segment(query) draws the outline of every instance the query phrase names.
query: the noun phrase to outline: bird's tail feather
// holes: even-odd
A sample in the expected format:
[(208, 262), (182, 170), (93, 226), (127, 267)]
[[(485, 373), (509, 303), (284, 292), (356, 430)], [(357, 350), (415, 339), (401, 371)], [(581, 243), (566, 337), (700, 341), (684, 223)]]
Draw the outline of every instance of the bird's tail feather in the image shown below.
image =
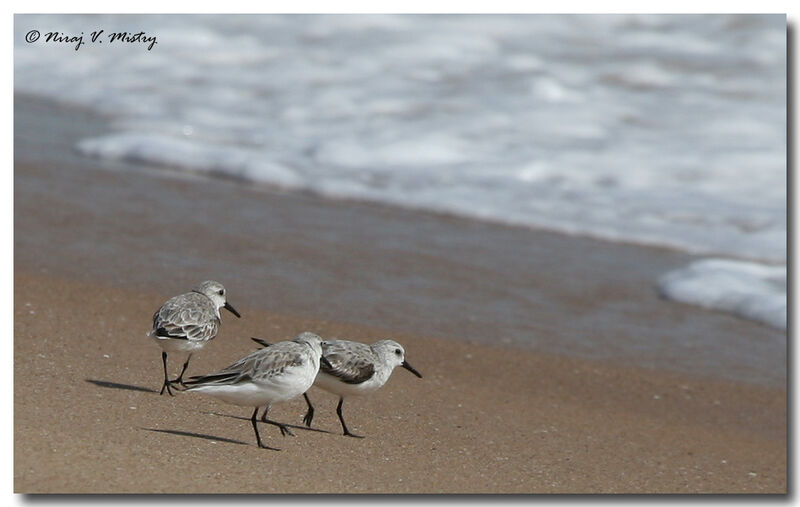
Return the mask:
[(260, 345), (265, 348), (270, 346), (272, 344), (268, 342), (267, 341), (260, 338), (255, 337), (251, 337), (251, 341), (252, 340)]
[(205, 385), (220, 384), (224, 384), (240, 375), (240, 373), (234, 372), (222, 372), (213, 374), (192, 377), (188, 380), (184, 381), (184, 384), (189, 390), (193, 388)]

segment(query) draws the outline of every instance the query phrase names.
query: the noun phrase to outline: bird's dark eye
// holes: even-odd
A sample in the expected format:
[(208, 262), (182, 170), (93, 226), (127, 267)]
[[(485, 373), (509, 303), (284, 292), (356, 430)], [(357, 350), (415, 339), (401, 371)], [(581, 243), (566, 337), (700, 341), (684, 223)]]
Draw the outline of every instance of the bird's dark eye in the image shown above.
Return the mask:
[(224, 289), (220, 289), (218, 292), (219, 295), (224, 295)]
[(400, 356), (402, 352), (401, 351), (400, 349), (395, 349), (395, 351), (394, 351), (397, 356)]

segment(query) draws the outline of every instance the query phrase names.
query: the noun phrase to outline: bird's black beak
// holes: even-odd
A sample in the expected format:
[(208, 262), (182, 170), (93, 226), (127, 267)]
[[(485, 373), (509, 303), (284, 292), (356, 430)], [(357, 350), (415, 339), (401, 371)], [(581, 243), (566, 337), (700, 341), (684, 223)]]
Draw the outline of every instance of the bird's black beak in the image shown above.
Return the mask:
[(421, 379), (422, 375), (406, 361), (402, 361), (404, 362), (400, 365)]
[(224, 304), (224, 308), (232, 313), (238, 318), (242, 317), (241, 316), (237, 310), (231, 305), (227, 302)]
[(327, 358), (323, 355), (321, 357), (320, 355), (320, 360), (321, 364), (323, 364), (327, 367), (332, 369), (333, 368), (332, 365)]

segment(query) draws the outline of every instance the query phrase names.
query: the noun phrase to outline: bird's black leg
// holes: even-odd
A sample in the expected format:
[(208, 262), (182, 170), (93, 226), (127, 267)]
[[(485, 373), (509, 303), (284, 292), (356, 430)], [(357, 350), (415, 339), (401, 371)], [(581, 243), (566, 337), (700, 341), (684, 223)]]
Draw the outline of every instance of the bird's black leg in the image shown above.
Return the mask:
[(339, 417), (342, 427), (344, 431), (343, 435), (358, 438), (364, 438), (363, 436), (357, 435), (350, 432), (347, 427), (343, 418), (342, 411), (343, 397), (340, 398), (337, 408), (337, 414)]
[(168, 378), (167, 365), (167, 353), (164, 351), (162, 351), (162, 359), (164, 371), (164, 382), (162, 386), (161, 390), (159, 394), (162, 396), (166, 388), (166, 390), (170, 396), (174, 396), (173, 395), (170, 389), (170, 382)]
[(257, 439), (258, 447), (277, 451), (281, 449), (271, 447), (264, 445), (260, 437), (257, 426), (257, 422), (256, 418), (257, 418), (258, 407), (256, 407), (253, 414), (251, 418), (251, 422)]
[(303, 395), (307, 404), (308, 408), (307, 412), (304, 417), (303, 421), (307, 427), (311, 427), (312, 422), (314, 414), (314, 408), (310, 401), (310, 400), (306, 392)]
[(191, 354), (189, 354), (183, 366), (180, 375), (174, 380), (170, 382), (172, 383), (176, 383), (182, 385), (180, 386), (184, 386), (182, 378), (188, 366), (189, 362), (191, 358)]
[(267, 414), (270, 407), (269, 408), (269, 404), (265, 409), (261, 418), (262, 422), (276, 426), (280, 429), (282, 435), (285, 436), (287, 433), (292, 436), (296, 436), (292, 432), (287, 425), (271, 420), (267, 418)]

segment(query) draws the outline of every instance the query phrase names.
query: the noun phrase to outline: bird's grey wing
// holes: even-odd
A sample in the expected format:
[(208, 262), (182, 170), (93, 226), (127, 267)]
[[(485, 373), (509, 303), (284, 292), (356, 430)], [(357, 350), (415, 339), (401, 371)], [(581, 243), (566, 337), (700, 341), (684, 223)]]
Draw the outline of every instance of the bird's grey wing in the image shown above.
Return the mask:
[(309, 359), (308, 354), (304, 354), (304, 349), (296, 344), (288, 342), (282, 342), (256, 351), (252, 370), (254, 380), (264, 382), (277, 382), (287, 370), (293, 367), (303, 366)]
[(286, 369), (296, 366), (302, 366), (307, 359), (298, 349), (297, 345), (284, 342), (268, 347), (256, 350), (222, 370), (208, 375), (193, 377), (185, 384), (194, 386), (201, 385), (231, 385), (247, 381), (266, 383), (280, 384)]
[(332, 342), (324, 347), (324, 356), (328, 361), (330, 365), (320, 364), (320, 370), (328, 374), (338, 378), (345, 383), (354, 384), (360, 384), (372, 378), (375, 372), (375, 368), (372, 358), (372, 354), (368, 346), (349, 341), (346, 345), (340, 345), (336, 342)]
[(195, 341), (205, 341), (214, 338), (218, 332), (220, 323), (213, 306), (204, 296), (192, 293), (174, 297), (167, 301), (154, 316), (154, 322), (153, 326), (156, 336), (177, 339), (185, 339)]

